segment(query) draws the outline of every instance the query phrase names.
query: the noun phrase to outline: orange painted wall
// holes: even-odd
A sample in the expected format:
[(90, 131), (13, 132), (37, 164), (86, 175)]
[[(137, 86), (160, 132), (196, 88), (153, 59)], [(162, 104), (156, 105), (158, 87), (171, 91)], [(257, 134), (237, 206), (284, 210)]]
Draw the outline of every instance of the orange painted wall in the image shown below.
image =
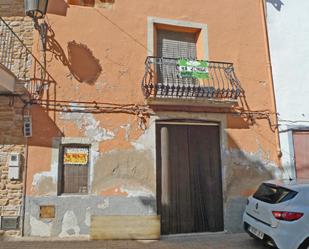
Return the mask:
[[(208, 34), (209, 60), (225, 61), (234, 63), (236, 73), (245, 91), (247, 109), (254, 110), (267, 110), (274, 112), (271, 76), (269, 72), (269, 65), (261, 1), (235, 0), (197, 0), (189, 2), (184, 0), (173, 1), (169, 0), (146, 1), (142, 0), (116, 0), (112, 8), (98, 8), (69, 5), (62, 1), (50, 1), (49, 12), (46, 16), (46, 20), (50, 27), (46, 56), (47, 66), (48, 71), (57, 81), (55, 88), (51, 87), (49, 98), (53, 100), (80, 101), (91, 101), (124, 104), (144, 104), (144, 98), (140, 87), (145, 67), (144, 62), (147, 55), (147, 16), (149, 16), (208, 24)], [(76, 123), (61, 119), (61, 113), (45, 112), (37, 107), (32, 107), (32, 114), (35, 118), (34, 127), (35, 135), (29, 143), (29, 148), (28, 194), (32, 194), (30, 187), (35, 173), (48, 170), (50, 154), (51, 138), (57, 136), (82, 137), (83, 133)], [(254, 125), (248, 124), (245, 119), (229, 115), (227, 122), (227, 131), (229, 148), (235, 148), (250, 153), (256, 153), (261, 149), (265, 154), (265, 158), (278, 163), (276, 133), (271, 130), (267, 120), (257, 120)], [(120, 149), (127, 149), (133, 146), (129, 143), (143, 134), (137, 125), (137, 119), (134, 115), (122, 114), (105, 114), (95, 114), (95, 119), (107, 129), (113, 131), (116, 139), (100, 142), (100, 151), (104, 152)], [(118, 127), (129, 123), (133, 127), (130, 136), (130, 141), (126, 140), (124, 130)], [(38, 36), (33, 51), (39, 56)], [(91, 55), (98, 60), (91, 66), (89, 61), (93, 62)], [(95, 78), (94, 82), (87, 83), (91, 78)], [(82, 54), (86, 47), (88, 54)]]

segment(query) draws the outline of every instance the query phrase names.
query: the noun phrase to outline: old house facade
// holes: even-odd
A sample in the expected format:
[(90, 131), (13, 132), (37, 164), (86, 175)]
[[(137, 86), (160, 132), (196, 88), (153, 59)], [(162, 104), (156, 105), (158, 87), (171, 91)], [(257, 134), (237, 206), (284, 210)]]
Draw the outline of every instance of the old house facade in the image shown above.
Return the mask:
[[(45, 18), (37, 23), (35, 32), (31, 32), (31, 63), (25, 64), (28, 69), (23, 86), (29, 91), (22, 117), (32, 117), (32, 134), (22, 144), (25, 168), (24, 186), (25, 196), (22, 232), (27, 236), (56, 236), (63, 237), (89, 235), (95, 226), (103, 229), (108, 225), (97, 221), (102, 217), (120, 217), (133, 216), (137, 219), (150, 216), (158, 218), (162, 234), (227, 231), (234, 232), (241, 230), (241, 214), (247, 197), (263, 179), (281, 177), (278, 154), (279, 148), (271, 72), (269, 59), (263, 1), (238, 1), (220, 0), (215, 3), (209, 0), (197, 0), (189, 6), (186, 1), (135, 1), (76, 1), (50, 0)], [(19, 72), (13, 72), (18, 79)], [(3, 22), (10, 24), (4, 17)]]

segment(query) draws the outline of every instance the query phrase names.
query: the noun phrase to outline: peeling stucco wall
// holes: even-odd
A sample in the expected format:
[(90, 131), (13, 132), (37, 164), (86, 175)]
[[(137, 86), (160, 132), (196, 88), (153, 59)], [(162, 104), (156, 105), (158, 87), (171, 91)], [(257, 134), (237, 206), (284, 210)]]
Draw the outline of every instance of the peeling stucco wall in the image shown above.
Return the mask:
[(89, 171), (89, 182), (90, 180), (89, 188), (91, 192), (94, 173), (94, 166), (99, 157), (99, 151), (98, 144), (92, 139), (85, 137), (77, 138), (79, 137), (54, 137), (52, 144), (52, 150), (51, 154), (49, 171), (42, 171), (38, 170), (39, 172), (34, 174), (32, 177), (31, 187), (31, 191), (32, 195), (44, 196), (45, 195), (57, 195), (57, 191), (59, 168), (60, 146), (66, 144), (86, 144), (90, 145), (90, 155), (89, 162), (90, 160)]
[[(104, 128), (100, 122), (100, 121), (96, 120), (93, 114), (89, 113), (68, 113), (64, 112), (60, 114), (60, 119), (71, 122), (74, 122), (78, 129), (82, 131), (83, 131), (85, 137), (89, 138), (93, 142), (99, 142), (112, 139), (116, 136), (115, 135), (112, 131), (110, 131)], [(84, 109), (83, 107), (75, 106), (72, 105), (71, 109), (72, 111), (76, 110), (83, 111)]]
[[(119, 130), (124, 130), (124, 138), (131, 148), (125, 149), (116, 149), (104, 152), (99, 150), (99, 143), (108, 140), (116, 139), (116, 132), (115, 137), (101, 140), (102, 136), (93, 136), (93, 133), (87, 133), (86, 130), (89, 124), (93, 125), (95, 132), (100, 131), (101, 124), (96, 120), (97, 116), (90, 114), (65, 113), (60, 116), (65, 122), (72, 121), (81, 131), (84, 137), (55, 137), (53, 140), (49, 171), (41, 171), (33, 175), (32, 182), (32, 192), (27, 197), (26, 214), (27, 212), (26, 226), (27, 236), (58, 236), (60, 237), (88, 235), (91, 222), (91, 215), (156, 215), (156, 202), (155, 197), (156, 193), (155, 168), (155, 124), (153, 121), (150, 128), (140, 134), (143, 134), (135, 139), (132, 130), (135, 129), (134, 124), (126, 124), (119, 126)], [(59, 148), (61, 144), (90, 144), (90, 160), (89, 195), (65, 195), (57, 196), (57, 182), (59, 166)], [(39, 212), (40, 205), (55, 205), (56, 209), (56, 217), (53, 219), (40, 219)], [(38, 225), (44, 232), (37, 228)], [(75, 209), (78, 205), (79, 210)]]
[[(161, 112), (150, 118), (147, 129), (137, 137), (131, 136), (136, 124), (119, 125), (119, 129), (124, 131), (123, 139), (131, 146), (126, 149), (116, 149), (105, 151), (100, 151), (100, 143), (104, 143), (117, 138), (118, 132), (114, 133), (115, 137), (102, 141), (96, 139), (97, 136), (87, 135), (85, 127), (90, 123), (97, 127), (102, 127), (96, 115), (69, 113), (61, 113), (61, 118), (67, 122), (72, 121), (80, 130), (85, 137), (72, 137), (54, 138), (52, 158), (49, 172), (37, 173), (33, 179), (33, 187), (36, 188), (32, 195), (27, 197), (27, 216), (31, 217), (27, 223), (28, 235), (35, 236), (58, 236), (63, 237), (88, 235), (91, 222), (91, 215), (127, 215), (132, 214), (143, 215), (156, 214), (156, 154), (155, 139), (156, 121), (170, 119), (183, 119), (204, 121), (214, 121), (220, 123), (220, 135), (222, 166), (222, 175), (224, 202), (225, 224), (225, 230), (232, 232), (242, 232), (241, 219), (247, 196), (251, 194), (262, 181), (280, 177), (281, 172), (276, 163), (270, 159), (268, 151), (263, 151), (262, 146), (255, 152), (249, 152), (229, 147), (227, 114), (194, 113), (184, 112)], [(59, 152), (59, 146), (64, 143), (78, 143), (91, 144), (92, 156), (90, 168), (91, 172), (89, 195), (83, 196), (65, 195), (57, 196), (57, 183)], [(56, 218), (47, 220), (39, 219), (39, 205), (56, 205)], [(42, 234), (33, 227), (41, 223), (41, 227), (49, 231)], [(44, 187), (40, 185), (40, 181), (45, 184), (52, 184), (52, 186)]]
[[(103, 128), (98, 116), (93, 114), (65, 113), (61, 114), (61, 119), (67, 122), (73, 122), (84, 137), (72, 137), (54, 138), (53, 147), (51, 157), (50, 171), (34, 174), (32, 185), (34, 190), (27, 200), (27, 212), (32, 219), (33, 225), (43, 221), (42, 226), (49, 229), (47, 234), (40, 234), (31, 229), (31, 219), (27, 225), (30, 231), (27, 235), (38, 236), (71, 236), (88, 235), (91, 215), (97, 214), (102, 215), (111, 214), (115, 215), (130, 214), (138, 214), (143, 215), (156, 214), (156, 156), (155, 139), (156, 121), (170, 119), (183, 119), (204, 121), (214, 121), (220, 123), (220, 134), (222, 169), (222, 177), (224, 201), (225, 229), (230, 232), (242, 232), (241, 219), (247, 196), (252, 194), (261, 181), (281, 177), (281, 172), (277, 165), (270, 159), (269, 151), (264, 151), (260, 145), (255, 153), (229, 147), (229, 132), (226, 114), (195, 113), (183, 112), (162, 112), (150, 118), (147, 129), (138, 136), (133, 136), (133, 131), (138, 124), (130, 123), (120, 125), (118, 131), (114, 130), (114, 137), (107, 137), (103, 139), (96, 139), (104, 137), (95, 133), (87, 133), (87, 127), (91, 127), (104, 134), (110, 130)], [(59, 146), (66, 143), (91, 144), (91, 153), (89, 196), (57, 196), (57, 183), (59, 156)], [(45, 204), (56, 205), (56, 219), (46, 220), (40, 220), (37, 206)], [(100, 150), (100, 145), (113, 140), (117, 140), (121, 130), (123, 131), (122, 138), (130, 146), (126, 149)], [(79, 205), (80, 199), (87, 200), (87, 204), (82, 210), (77, 212), (74, 206)], [(120, 207), (115, 210), (115, 206)]]
[(264, 152), (260, 150), (255, 153), (232, 149), (233, 150), (226, 150), (222, 161), (223, 163), (224, 198), (225, 216), (225, 230), (229, 232), (243, 232), (242, 220), (242, 216), (245, 209), (246, 201), (249, 195), (253, 194), (262, 181), (274, 179), (278, 179), (282, 177), (282, 170), (273, 162), (264, 157)]
[[(153, 159), (150, 153), (146, 151), (137, 151), (132, 149), (130, 150), (123, 150), (108, 152), (103, 154), (97, 162), (94, 169), (95, 173), (93, 185), (93, 192), (99, 194), (108, 194), (109, 189), (113, 188), (127, 189), (134, 188), (134, 185), (138, 189), (142, 186), (141, 193), (144, 188), (153, 193), (155, 193), (155, 179), (153, 163)], [(128, 196), (131, 192), (126, 192)]]
[[(38, 236), (43, 237), (50, 236), (54, 237), (57, 236), (61, 237), (76, 236), (89, 235), (89, 229), (91, 222), (91, 215), (156, 215), (156, 203), (154, 198), (152, 197), (140, 195), (140, 192), (135, 195), (132, 194), (126, 197), (118, 196), (112, 196), (108, 197), (88, 195), (86, 196), (65, 196), (36, 197), (27, 197), (25, 228), (26, 236)], [(42, 205), (52, 205), (51, 204), (56, 206), (56, 217), (53, 219), (40, 219), (39, 214), (39, 206)]]

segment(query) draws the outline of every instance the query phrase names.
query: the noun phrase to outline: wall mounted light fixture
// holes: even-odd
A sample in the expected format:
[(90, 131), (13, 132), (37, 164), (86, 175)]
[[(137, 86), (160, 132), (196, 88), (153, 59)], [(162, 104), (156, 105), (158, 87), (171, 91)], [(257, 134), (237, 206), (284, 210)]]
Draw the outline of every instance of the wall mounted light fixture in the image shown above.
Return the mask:
[(44, 17), (47, 11), (48, 4), (48, 0), (24, 0), (25, 6), (25, 14), (33, 19), (35, 28), (39, 33), (41, 38), (43, 51), (44, 50), (45, 52), (46, 46), (46, 45), (47, 25), (45, 21), (39, 23), (39, 19), (45, 18)]
[(24, 0), (25, 6), (25, 11), (26, 15), (31, 17), (34, 19), (38, 19), (43, 18), (47, 11), (48, 1), (49, 0)]

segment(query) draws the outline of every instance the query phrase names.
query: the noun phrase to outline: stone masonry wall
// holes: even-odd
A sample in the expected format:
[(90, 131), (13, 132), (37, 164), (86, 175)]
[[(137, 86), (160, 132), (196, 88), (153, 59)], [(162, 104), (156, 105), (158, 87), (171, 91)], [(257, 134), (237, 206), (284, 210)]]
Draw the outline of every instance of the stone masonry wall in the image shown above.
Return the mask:
[[(19, 227), (21, 227), (21, 219), (20, 217), (22, 209), (23, 185), (23, 163), (21, 165), (20, 176), (20, 180), (10, 180), (8, 177), (8, 173), (9, 169), (8, 164), (10, 153), (16, 152), (21, 154), (21, 162), (24, 161), (25, 147), (25, 141), (22, 130), (23, 126), (23, 121), (22, 114), (23, 104), (19, 99), (11, 97), (6, 97), (2, 96), (0, 99), (0, 215), (7, 217), (19, 217), (20, 224)], [(0, 230), (0, 235), (21, 235), (20, 229), (16, 230), (5, 230), (7, 231)]]
[[(9, 236), (21, 236), (23, 201), (23, 177), (26, 145), (23, 133), (23, 111), (24, 103), (17, 97), (0, 96), (0, 215), (6, 217), (19, 217), (19, 229), (15, 230), (2, 230), (0, 225), (0, 235)], [(0, 15), (29, 49), (31, 50), (33, 43), (33, 23), (31, 19), (24, 16), (24, 0), (2, 0), (0, 4)], [(14, 42), (10, 44), (13, 51), (13, 59), (10, 68), (11, 70), (19, 80), (29, 79), (32, 60), (30, 55), (18, 40), (14, 38)], [(12, 180), (8, 179), (8, 174), (9, 170), (8, 163), (9, 157), (12, 152), (16, 152), (21, 154), (21, 168), (19, 180)], [(20, 81), (16, 87), (16, 93), (24, 93), (24, 81)], [(10, 34), (10, 30), (1, 28), (0, 38), (6, 34)]]
[(17, 236), (21, 235), (20, 228), (21, 230), (21, 226), (22, 204), (23, 190), (22, 175), (20, 180), (8, 180), (8, 159), (11, 152), (18, 152), (24, 155), (24, 146), (18, 145), (2, 145), (0, 155), (0, 179), (1, 177), (0, 184), (0, 213), (2, 217), (19, 217), (19, 229), (15, 230), (0, 230), (0, 235), (13, 235)]
[(0, 7), (0, 15), (1, 17), (8, 16), (23, 16), (24, 14), (24, 0), (1, 0)]
[[(9, 46), (7, 45), (5, 50), (9, 50), (9, 47), (13, 49), (13, 57), (5, 51), (0, 51), (1, 58), (4, 58), (3, 61), (11, 61), (9, 66), (11, 71), (16, 75), (18, 79), (22, 80), (29, 79), (31, 72), (32, 57), (26, 49), (18, 39), (14, 35), (13, 38)], [(13, 17), (5, 17), (4, 20), (10, 27), (17, 36), (22, 40), (24, 45), (31, 51), (33, 45), (34, 25), (32, 19), (28, 17), (15, 16)], [(0, 32), (0, 36), (11, 36), (11, 32), (8, 28), (3, 27)]]

